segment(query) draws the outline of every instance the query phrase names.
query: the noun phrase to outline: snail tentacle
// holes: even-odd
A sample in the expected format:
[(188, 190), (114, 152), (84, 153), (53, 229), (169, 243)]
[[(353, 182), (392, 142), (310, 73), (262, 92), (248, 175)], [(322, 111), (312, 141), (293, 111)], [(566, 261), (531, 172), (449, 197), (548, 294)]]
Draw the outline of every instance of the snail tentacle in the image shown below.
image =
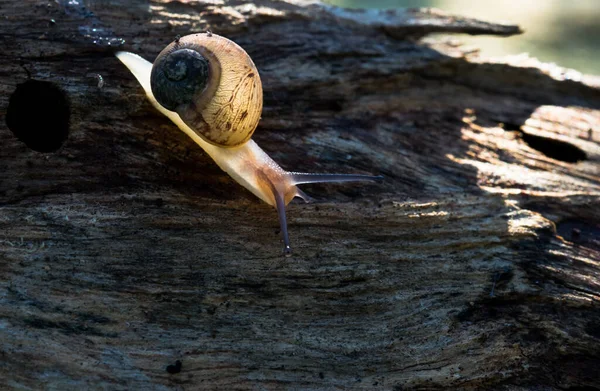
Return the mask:
[(369, 182), (377, 182), (383, 180), (384, 176), (376, 176), (356, 174), (333, 174), (311, 173), (304, 173), (290, 172), (291, 181), (294, 185), (314, 183), (335, 183), (368, 181)]
[(291, 249), (287, 225), (286, 208), (285, 195), (276, 189), (275, 185), (273, 183), (272, 188), (273, 194), (275, 201), (275, 207), (277, 211), (283, 240), (284, 244), (284, 252), (285, 256), (291, 256), (292, 251)]
[(296, 192), (295, 197), (298, 197), (302, 199), (305, 203), (309, 203), (314, 201), (315, 200), (300, 189), (301, 188), (295, 187)]

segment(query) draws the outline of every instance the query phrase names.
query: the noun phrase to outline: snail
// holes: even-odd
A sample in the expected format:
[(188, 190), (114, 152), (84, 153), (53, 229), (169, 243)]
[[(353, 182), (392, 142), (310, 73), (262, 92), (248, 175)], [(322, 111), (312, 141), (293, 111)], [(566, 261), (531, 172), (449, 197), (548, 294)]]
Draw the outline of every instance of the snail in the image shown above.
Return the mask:
[(290, 256), (291, 250), (287, 226), (285, 207), (296, 196), (307, 202), (311, 199), (298, 188), (298, 184), (361, 181), (377, 181), (383, 177), (377, 176), (346, 174), (317, 174), (290, 172), (283, 169), (268, 156), (251, 138), (260, 120), (262, 109), (262, 87), (259, 74), (250, 56), (240, 46), (228, 39), (209, 32), (179, 37), (160, 52), (153, 65), (136, 54), (117, 51), (116, 56), (136, 77), (153, 106), (166, 116), (191, 138), (226, 172), (237, 182), (277, 210), (284, 244), (284, 253)]

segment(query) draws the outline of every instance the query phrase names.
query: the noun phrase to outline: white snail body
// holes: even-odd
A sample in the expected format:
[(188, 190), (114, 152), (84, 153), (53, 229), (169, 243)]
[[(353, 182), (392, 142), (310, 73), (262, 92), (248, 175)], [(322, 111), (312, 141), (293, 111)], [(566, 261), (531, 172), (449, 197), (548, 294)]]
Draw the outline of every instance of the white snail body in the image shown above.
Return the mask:
[[(262, 108), (262, 88), (257, 70), (246, 52), (231, 41), (215, 34), (200, 33), (178, 39), (161, 52), (154, 65), (137, 55), (126, 52), (119, 52), (115, 55), (126, 65), (140, 83), (153, 106), (170, 119), (212, 157), (217, 165), (239, 183), (265, 202), (277, 208), (283, 237), (285, 254), (291, 254), (284, 207), (296, 196), (308, 200), (307, 196), (298, 188), (298, 184), (309, 183), (364, 181), (375, 181), (382, 177), (364, 175), (326, 174), (313, 174), (289, 172), (283, 169), (275, 162), (250, 138), (259, 121)], [(190, 48), (200, 48), (201, 53), (208, 61), (201, 63), (200, 73), (207, 72), (210, 81), (197, 83), (198, 89), (194, 104), (180, 103), (177, 92), (163, 94), (153, 77), (158, 73), (156, 66), (168, 62), (162, 56), (179, 51), (177, 56), (188, 56)], [(186, 67), (178, 57), (171, 64), (178, 82), (184, 78), (180, 74), (185, 73)], [(215, 76), (214, 68), (219, 68), (221, 81), (210, 78)], [(167, 101), (168, 110), (161, 104), (153, 91), (161, 95), (161, 102)], [(220, 136), (217, 128), (225, 129), (228, 135)], [(188, 94), (190, 88), (186, 84), (183, 95)], [(224, 57), (225, 61), (215, 64), (219, 57)], [(195, 62), (199, 55), (191, 53)], [(222, 146), (223, 139), (230, 143)], [(193, 65), (186, 68), (198, 68)]]

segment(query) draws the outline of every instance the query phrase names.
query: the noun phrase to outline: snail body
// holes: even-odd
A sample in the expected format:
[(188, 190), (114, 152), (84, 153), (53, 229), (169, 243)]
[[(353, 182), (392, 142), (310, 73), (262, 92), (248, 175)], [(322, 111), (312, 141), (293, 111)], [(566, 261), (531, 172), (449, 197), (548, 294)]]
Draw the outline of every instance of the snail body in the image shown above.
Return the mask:
[(153, 106), (173, 122), (202, 148), (217, 164), (224, 171), (263, 201), (277, 209), (284, 243), (284, 253), (291, 254), (285, 211), (285, 206), (295, 197), (310, 200), (296, 185), (304, 183), (342, 182), (357, 181), (375, 181), (382, 178), (377, 176), (345, 174), (315, 174), (291, 172), (284, 170), (274, 161), (250, 138), (259, 122), (262, 109), (262, 88), (259, 75), (253, 62), (243, 49), (228, 39), (209, 32), (191, 35), (175, 40), (161, 52), (153, 64), (130, 52), (119, 52), (115, 55), (126, 65), (140, 83)]

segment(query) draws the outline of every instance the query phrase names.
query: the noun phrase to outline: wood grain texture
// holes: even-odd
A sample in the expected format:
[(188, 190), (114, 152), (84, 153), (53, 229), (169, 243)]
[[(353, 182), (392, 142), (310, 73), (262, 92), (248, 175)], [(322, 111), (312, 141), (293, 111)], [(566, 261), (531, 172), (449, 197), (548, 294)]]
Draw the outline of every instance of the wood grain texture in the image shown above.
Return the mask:
[[(447, 40), (426, 37), (428, 32), (519, 33), (518, 27), (485, 23), (424, 10), (371, 13), (365, 17), (309, 1), (119, 1), (57, 2), (0, 0), (0, 245), (0, 389), (120, 390), (273, 389), (497, 389), (590, 390), (600, 388), (600, 80), (520, 56), (491, 62)], [(260, 70), (266, 105), (254, 139), (287, 170), (384, 174), (380, 185), (303, 186), (316, 200), (315, 204), (291, 203), (288, 214), (294, 257), (282, 258), (276, 213), (226, 176), (195, 144), (150, 106), (133, 77), (112, 54), (125, 49), (151, 59), (176, 36), (207, 29), (230, 38), (247, 50)], [(69, 138), (54, 153), (36, 153), (15, 137), (5, 122), (11, 95), (29, 76), (34, 80), (54, 83), (66, 93), (71, 111)]]

